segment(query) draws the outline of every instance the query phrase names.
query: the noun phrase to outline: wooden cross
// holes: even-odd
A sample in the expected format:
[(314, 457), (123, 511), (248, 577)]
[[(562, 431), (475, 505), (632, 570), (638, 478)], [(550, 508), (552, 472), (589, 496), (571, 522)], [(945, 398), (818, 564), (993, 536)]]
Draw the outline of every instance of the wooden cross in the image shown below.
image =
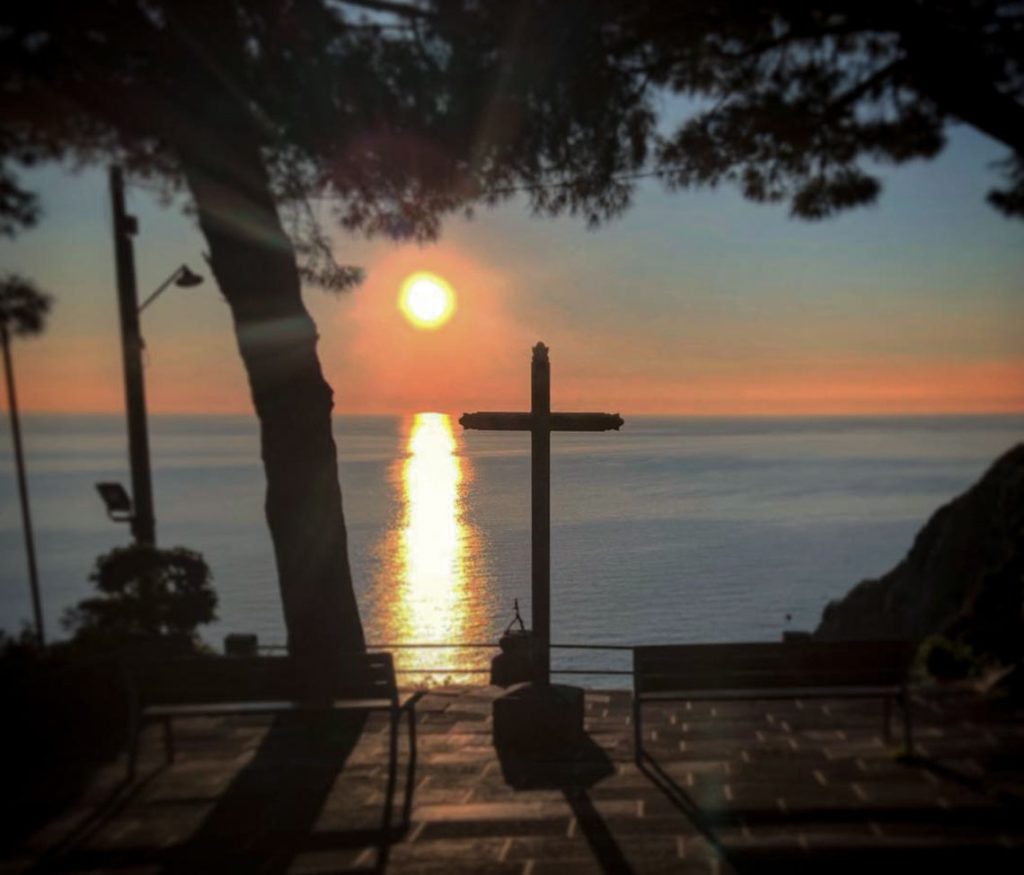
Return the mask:
[(596, 413), (552, 413), (550, 402), (550, 365), (547, 346), (538, 342), (533, 349), (531, 372), (531, 410), (525, 413), (513, 412), (479, 412), (463, 414), (459, 421), (465, 429), (530, 431), (532, 436), (532, 587), (533, 681), (539, 684), (550, 684), (550, 432), (555, 431), (591, 431), (618, 430), (624, 421), (618, 414)]

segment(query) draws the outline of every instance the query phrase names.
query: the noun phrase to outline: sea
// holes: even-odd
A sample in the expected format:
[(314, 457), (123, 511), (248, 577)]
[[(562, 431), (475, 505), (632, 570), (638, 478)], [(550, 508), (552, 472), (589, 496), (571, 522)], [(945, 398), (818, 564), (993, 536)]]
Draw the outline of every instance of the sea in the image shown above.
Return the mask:
[[(1024, 416), (706, 418), (629, 416), (620, 432), (553, 434), (551, 471), (552, 637), (556, 644), (620, 647), (641, 643), (779, 640), (783, 632), (814, 629), (826, 604), (865, 578), (881, 576), (901, 560), (930, 515), (976, 481), (997, 457), (1024, 438)], [(361, 614), (370, 642), (393, 648), (410, 681), (455, 682), (484, 679), (498, 637), (514, 622), (516, 600), (527, 626), (530, 620), (530, 439), (524, 432), (463, 432), (454, 413), (422, 412), (399, 416), (336, 416), (334, 425), (351, 559)], [(255, 418), (240, 416), (152, 416), (149, 421), (158, 539), (162, 546), (185, 546), (203, 553), (213, 572), (218, 620), (201, 631), (205, 642), (218, 650), (228, 633), (256, 633), (262, 646), (284, 646), (285, 636), (272, 548), (263, 514), (264, 480)], [(47, 637), (67, 637), (61, 618), (78, 601), (94, 593), (88, 577), (98, 555), (131, 540), (127, 525), (109, 520), (94, 485), (102, 481), (129, 482), (125, 423), (118, 415), (28, 415), (22, 420)], [(9, 423), (0, 419), (0, 629), (15, 634), (32, 616)], [(628, 651), (557, 648), (553, 667), (599, 686), (628, 686)]]

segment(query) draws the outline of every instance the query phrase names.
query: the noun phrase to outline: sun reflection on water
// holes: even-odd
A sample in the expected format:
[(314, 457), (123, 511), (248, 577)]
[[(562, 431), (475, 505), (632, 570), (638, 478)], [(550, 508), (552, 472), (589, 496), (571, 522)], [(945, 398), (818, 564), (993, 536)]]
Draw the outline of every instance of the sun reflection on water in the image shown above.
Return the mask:
[[(401, 510), (396, 523), (381, 544), (381, 575), (378, 584), (381, 631), (386, 642), (407, 643), (467, 641), (475, 625), (469, 568), (474, 565), (477, 536), (465, 519), (467, 484), (471, 478), (471, 465), (459, 452), (450, 416), (438, 413), (416, 413), (407, 423), (406, 452), (392, 471)], [(425, 669), (437, 667), (465, 668), (480, 661), (472, 652), (444, 649), (400, 650), (395, 655), (401, 669)], [(436, 681), (446, 677), (444, 670), (429, 674), (410, 676), (409, 681)], [(453, 675), (452, 680), (469, 680), (469, 676)]]

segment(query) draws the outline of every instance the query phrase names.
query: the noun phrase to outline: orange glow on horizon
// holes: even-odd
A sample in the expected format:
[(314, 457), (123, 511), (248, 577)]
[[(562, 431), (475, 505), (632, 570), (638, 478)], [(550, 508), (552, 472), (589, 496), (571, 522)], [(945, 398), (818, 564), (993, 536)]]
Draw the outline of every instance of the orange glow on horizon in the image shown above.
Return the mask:
[[(320, 335), (318, 351), (324, 376), (334, 391), (335, 412), (346, 414), (403, 414), (419, 410), (460, 411), (528, 408), (530, 348), (540, 339), (551, 347), (555, 409), (601, 409), (629, 415), (647, 414), (712, 416), (888, 415), (1024, 413), (1024, 358), (1005, 342), (988, 349), (979, 341), (999, 328), (989, 317), (970, 326), (967, 343), (956, 345), (961, 318), (933, 318), (929, 330), (944, 341), (937, 347), (918, 339), (890, 352), (882, 343), (890, 334), (905, 337), (917, 323), (897, 321), (878, 337), (876, 322), (809, 321), (798, 313), (747, 323), (730, 312), (694, 312), (689, 320), (631, 321), (560, 295), (540, 281), (498, 269), (449, 242), (433, 246), (382, 247), (366, 260), (367, 280), (341, 298), (310, 292), (304, 297)], [(176, 324), (171, 317), (148, 322), (144, 357), (147, 404), (150, 414), (252, 414), (254, 407), (226, 309), (213, 311), (221, 322)], [(25, 412), (122, 414), (125, 390), (115, 321), (106, 329), (61, 334), (56, 330), (13, 346), (19, 402)], [(396, 289), (427, 274), (458, 290), (458, 301), (441, 330), (421, 330), (395, 308)]]
[(980, 362), (950, 363), (931, 361), (904, 363), (897, 372), (885, 361), (853, 367), (803, 367), (772, 372), (743, 368), (732, 374), (699, 374), (699, 367), (688, 367), (680, 377), (661, 377), (643, 382), (608, 374), (597, 377), (576, 379), (567, 387), (577, 399), (610, 397), (629, 400), (619, 405), (624, 412), (676, 415), (735, 416), (819, 416), (1024, 414), (1024, 360)]
[[(552, 342), (554, 358), (553, 402), (560, 409), (607, 409), (629, 414), (740, 416), (753, 415), (831, 415), (1024, 414), (1024, 360), (949, 364), (925, 361), (893, 372), (881, 365), (871, 371), (821, 368), (817, 373), (695, 374), (693, 366), (681, 366), (679, 377), (661, 375), (645, 378), (617, 374), (614, 361), (597, 374), (580, 362), (567, 361)], [(359, 360), (354, 353), (366, 347), (356, 342), (352, 356), (342, 364), (322, 350), (327, 378), (336, 391), (336, 414), (403, 414), (418, 408), (458, 412), (476, 409), (519, 409), (528, 406), (529, 339), (524, 334), (509, 348), (490, 347), (481, 337), (463, 357), (453, 350), (386, 349), (389, 355), (371, 354)], [(22, 354), (16, 363), (19, 404), (23, 413), (121, 414), (124, 401), (120, 370), (114, 367), (102, 368), (86, 361), (71, 376), (52, 359), (35, 363)], [(183, 365), (170, 369), (147, 368), (147, 400), (150, 414), (253, 414), (253, 408), (241, 364), (236, 359), (215, 373), (214, 379), (197, 379)], [(6, 397), (0, 397), (0, 411), (6, 411)]]

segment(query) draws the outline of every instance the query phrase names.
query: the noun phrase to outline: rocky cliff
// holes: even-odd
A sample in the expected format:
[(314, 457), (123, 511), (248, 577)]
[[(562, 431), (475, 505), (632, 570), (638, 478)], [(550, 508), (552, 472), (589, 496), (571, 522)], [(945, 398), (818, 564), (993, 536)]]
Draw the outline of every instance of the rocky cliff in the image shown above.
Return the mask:
[(907, 556), (882, 578), (860, 582), (843, 599), (829, 603), (814, 635), (820, 639), (908, 637), (919, 640), (930, 634), (941, 632), (972, 645), (976, 651), (1014, 662), (1021, 658), (1024, 641), (1024, 444), (1019, 444), (997, 460), (973, 487), (936, 511), (917, 536)]

